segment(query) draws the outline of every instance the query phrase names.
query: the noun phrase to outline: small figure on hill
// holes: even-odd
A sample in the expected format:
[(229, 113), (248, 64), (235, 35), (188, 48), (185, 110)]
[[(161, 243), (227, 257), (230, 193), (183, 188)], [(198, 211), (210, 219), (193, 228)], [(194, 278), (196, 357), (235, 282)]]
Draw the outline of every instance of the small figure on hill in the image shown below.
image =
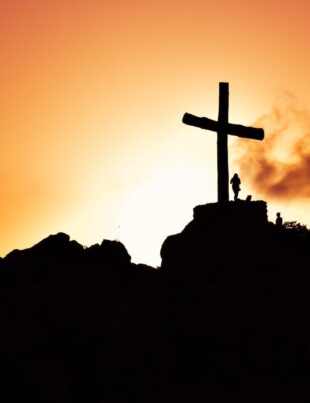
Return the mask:
[(232, 188), (234, 193), (234, 199), (235, 201), (238, 200), (238, 196), (240, 189), (241, 191), (240, 186), (241, 182), (239, 177), (237, 173), (236, 172), (232, 178), (231, 177), (230, 184), (232, 184)]
[(283, 219), (280, 214), (280, 212), (279, 212), (275, 215), (277, 215), (276, 221), (276, 225), (279, 229), (280, 228), (283, 226)]

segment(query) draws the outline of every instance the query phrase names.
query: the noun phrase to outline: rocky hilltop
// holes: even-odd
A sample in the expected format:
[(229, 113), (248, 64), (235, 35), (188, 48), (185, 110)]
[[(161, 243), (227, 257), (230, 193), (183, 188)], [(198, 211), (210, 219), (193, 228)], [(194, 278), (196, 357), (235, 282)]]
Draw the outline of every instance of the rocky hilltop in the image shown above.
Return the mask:
[(295, 222), (279, 227), (268, 221), (266, 201), (250, 202), (239, 201), (221, 204), (217, 203), (198, 206), (194, 209), (194, 217), (181, 233), (168, 237), (161, 248), (162, 269), (175, 283), (175, 312), (178, 367), (178, 379), (184, 387), (183, 398), (187, 401), (211, 401), (226, 402), (232, 400), (257, 402), (292, 401), (303, 401), (305, 395), (309, 397), (310, 353), (309, 345), (310, 331), (309, 309), (310, 305), (310, 232), (303, 226)]
[(239, 401), (246, 402), (305, 401), (310, 394), (310, 319), (310, 232), (302, 226), (292, 225), (278, 228), (267, 220), (267, 205), (264, 201), (250, 202), (239, 201), (220, 204), (210, 204), (195, 207), (193, 219), (180, 234), (169, 236), (162, 246), (162, 267), (157, 270), (144, 265), (133, 265), (125, 246), (118, 242), (105, 240), (100, 244), (85, 248), (62, 233), (48, 237), (31, 248), (23, 251), (14, 251), (0, 261), (0, 369), (3, 401), (60, 402), (173, 402), (216, 402)]
[(262, 201), (251, 202), (237, 201), (238, 202), (216, 203), (202, 205), (195, 207), (193, 220), (185, 227), (182, 233), (168, 237), (162, 246), (161, 252), (162, 260), (162, 268), (191, 276), (196, 272), (200, 275), (207, 271), (219, 269), (220, 273), (226, 269), (226, 265), (230, 264), (239, 267), (243, 260), (242, 256), (252, 254), (254, 258), (261, 254), (263, 245), (270, 236), (274, 235), (274, 227), (268, 223), (266, 202)]

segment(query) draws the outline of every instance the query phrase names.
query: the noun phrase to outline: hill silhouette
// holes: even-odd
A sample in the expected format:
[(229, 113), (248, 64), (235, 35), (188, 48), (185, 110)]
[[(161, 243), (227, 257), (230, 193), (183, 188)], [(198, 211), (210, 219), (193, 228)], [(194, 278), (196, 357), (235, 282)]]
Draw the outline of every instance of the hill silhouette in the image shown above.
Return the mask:
[(0, 350), (1, 394), (3, 401), (62, 402), (215, 402), (240, 401), (249, 402), (306, 401), (310, 391), (310, 324), (309, 319), (310, 297), (310, 238), (309, 231), (295, 223), (278, 228), (267, 220), (267, 204), (263, 201), (252, 202), (238, 201), (197, 206), (194, 210), (194, 218), (180, 234), (169, 236), (161, 247), (162, 265), (160, 269), (133, 264), (125, 246), (119, 242), (105, 240), (100, 244), (85, 248), (62, 233), (50, 236), (27, 250), (12, 252), (0, 261)]

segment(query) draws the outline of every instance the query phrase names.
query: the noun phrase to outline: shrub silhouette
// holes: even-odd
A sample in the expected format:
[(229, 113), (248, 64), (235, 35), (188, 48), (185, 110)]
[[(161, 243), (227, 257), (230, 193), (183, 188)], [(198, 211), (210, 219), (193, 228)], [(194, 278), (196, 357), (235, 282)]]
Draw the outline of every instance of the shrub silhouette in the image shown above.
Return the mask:
[(286, 221), (285, 223), (284, 221), (283, 227), (291, 233), (302, 236), (310, 236), (310, 231), (307, 227), (307, 226), (300, 223), (296, 221)]

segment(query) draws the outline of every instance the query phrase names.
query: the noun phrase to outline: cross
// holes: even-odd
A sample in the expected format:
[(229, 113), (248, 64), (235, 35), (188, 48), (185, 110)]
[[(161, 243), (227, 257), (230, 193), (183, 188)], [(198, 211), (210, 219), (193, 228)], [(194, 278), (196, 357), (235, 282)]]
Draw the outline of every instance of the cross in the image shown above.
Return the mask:
[(218, 202), (229, 202), (229, 182), (228, 159), (228, 135), (232, 135), (245, 138), (260, 140), (264, 140), (264, 130), (256, 128), (228, 123), (229, 97), (229, 83), (220, 82), (219, 85), (219, 105), (218, 122), (205, 117), (199, 117), (186, 113), (184, 114), (182, 122), (189, 125), (212, 131), (217, 132), (217, 157), (218, 179)]

